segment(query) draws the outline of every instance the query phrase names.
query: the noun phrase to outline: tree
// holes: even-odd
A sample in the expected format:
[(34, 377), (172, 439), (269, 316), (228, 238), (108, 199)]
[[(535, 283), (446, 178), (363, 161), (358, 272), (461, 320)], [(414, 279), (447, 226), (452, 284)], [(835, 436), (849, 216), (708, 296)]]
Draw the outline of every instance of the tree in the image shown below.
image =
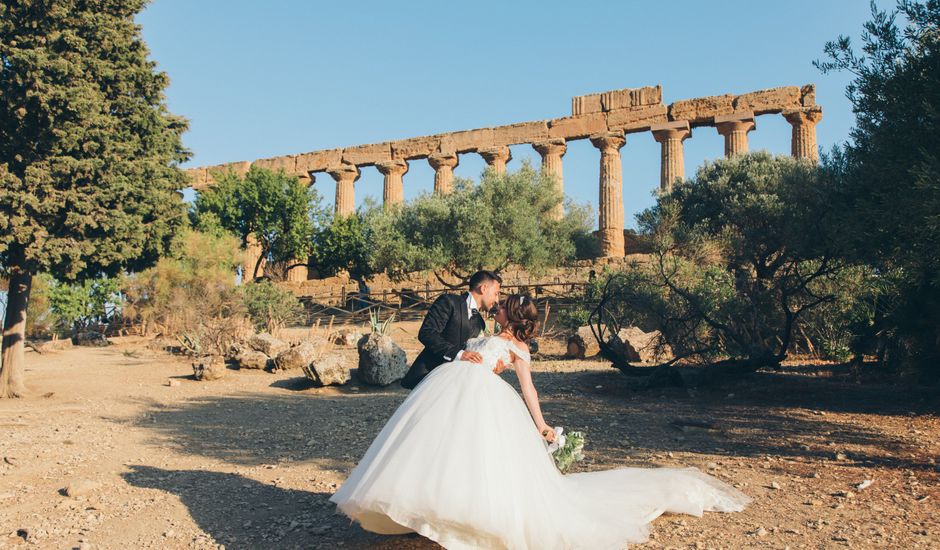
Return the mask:
[(354, 280), (361, 280), (370, 273), (369, 263), (371, 248), (367, 239), (366, 215), (362, 212), (358, 212), (354, 215), (325, 218), (323, 224), (314, 232), (311, 260), (321, 277), (332, 276), (342, 270), (347, 271)]
[(184, 228), (172, 243), (170, 251), (151, 268), (125, 276), (120, 285), (125, 298), (123, 316), (139, 324), (143, 334), (160, 334), (174, 337), (196, 354), (203, 353), (225, 354), (230, 344), (250, 332), (250, 324), (246, 315), (243, 297), (236, 285), (236, 269), (243, 259), (237, 238), (229, 234), (212, 234)]
[[(893, 365), (912, 365), (933, 380), (940, 378), (940, 253), (940, 137), (940, 2), (900, 0), (895, 11), (880, 11), (872, 2), (872, 19), (864, 25), (862, 55), (857, 55), (849, 38), (842, 36), (824, 47), (829, 60), (815, 63), (823, 72), (847, 71), (855, 76), (846, 93), (856, 113), (856, 124), (851, 133), (851, 140), (829, 158), (828, 163), (840, 172), (843, 182), (842, 202), (844, 239), (852, 245), (845, 250), (848, 258), (869, 263), (891, 282), (879, 302), (879, 323), (873, 328), (890, 352), (885, 359)], [(906, 21), (902, 29), (896, 23), (899, 14)]]
[(468, 180), (456, 180), (454, 191), (446, 195), (423, 195), (408, 204), (385, 210), (374, 209), (368, 215), (368, 241), (372, 250), (371, 263), (374, 270), (384, 271), (395, 278), (416, 270), (434, 270), (442, 282), (444, 272), (466, 281), (475, 270), (487, 268), (498, 272), (513, 264), (534, 272), (546, 269), (575, 256), (575, 239), (590, 232), (591, 214), (586, 207), (568, 203), (566, 216), (558, 221), (549, 214), (563, 199), (556, 189), (551, 175), (536, 171), (526, 162), (519, 171), (502, 174), (487, 169), (478, 186)]
[(704, 164), (692, 179), (674, 188), (672, 194), (661, 196), (655, 206), (638, 215), (642, 232), (655, 243), (650, 265), (635, 265), (608, 280), (591, 320), (596, 335), (608, 357), (626, 374), (650, 375), (651, 369), (631, 366), (607, 341), (625, 324), (659, 329), (676, 355), (670, 362), (693, 361), (711, 365), (713, 373), (742, 373), (779, 365), (790, 350), (801, 321), (808, 312), (835, 299), (828, 281), (839, 276), (845, 267), (835, 240), (835, 213), (829, 200), (834, 183), (826, 173), (809, 162), (760, 152)]
[(169, 113), (163, 93), (168, 83), (167, 75), (156, 70), (133, 17), (143, 8), (144, 0), (118, 0), (100, 1), (49, 0), (41, 2), (13, 1), (0, 4), (0, 264), (10, 284), (3, 332), (0, 398), (23, 394), (23, 358), (26, 313), (33, 275), (45, 271), (62, 281), (75, 281), (144, 268), (156, 261), (186, 217), (182, 201), (176, 191), (186, 186), (186, 176), (177, 166), (189, 157), (180, 142), (187, 122)]
[(245, 247), (253, 241), (260, 245), (261, 253), (250, 275), (245, 273), (247, 280), (259, 277), (259, 270), (263, 261), (268, 261), (278, 278), (284, 278), (289, 269), (297, 266), (296, 259), (305, 258), (312, 252), (315, 231), (322, 223), (324, 212), (320, 204), (320, 195), (314, 187), (304, 185), (299, 179), (283, 172), (252, 166), (244, 176), (231, 172), (216, 174), (216, 185), (200, 193), (195, 202), (192, 215), (194, 225), (201, 230), (213, 232), (224, 230), (237, 236)]

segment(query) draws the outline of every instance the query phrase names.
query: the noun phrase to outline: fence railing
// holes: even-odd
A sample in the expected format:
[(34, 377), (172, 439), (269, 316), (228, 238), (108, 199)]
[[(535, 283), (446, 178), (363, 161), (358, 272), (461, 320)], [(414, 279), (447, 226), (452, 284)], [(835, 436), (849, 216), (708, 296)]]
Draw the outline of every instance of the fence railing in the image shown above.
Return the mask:
[[(442, 294), (463, 291), (449, 288), (432, 288), (427, 283), (423, 289), (408, 288), (394, 289), (385, 289), (374, 292), (350, 292), (343, 288), (339, 291), (300, 297), (305, 309), (305, 321), (309, 324), (323, 323), (332, 320), (339, 322), (355, 322), (368, 320), (370, 312), (376, 310), (387, 315), (394, 313), (399, 320), (412, 320), (421, 318), (433, 302)], [(508, 285), (502, 285), (502, 294), (523, 293), (530, 295), (540, 307), (547, 302), (554, 308), (577, 305), (588, 283), (572, 282), (568, 283), (548, 283)]]

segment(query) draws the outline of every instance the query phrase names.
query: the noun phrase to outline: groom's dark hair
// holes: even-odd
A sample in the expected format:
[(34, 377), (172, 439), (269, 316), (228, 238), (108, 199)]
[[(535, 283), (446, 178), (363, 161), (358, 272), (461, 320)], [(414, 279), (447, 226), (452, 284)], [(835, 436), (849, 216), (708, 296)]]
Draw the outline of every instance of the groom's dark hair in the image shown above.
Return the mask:
[(491, 271), (486, 270), (482, 270), (473, 274), (470, 278), (468, 283), (470, 292), (477, 292), (482, 284), (492, 282), (497, 282), (502, 284), (502, 280), (500, 276)]

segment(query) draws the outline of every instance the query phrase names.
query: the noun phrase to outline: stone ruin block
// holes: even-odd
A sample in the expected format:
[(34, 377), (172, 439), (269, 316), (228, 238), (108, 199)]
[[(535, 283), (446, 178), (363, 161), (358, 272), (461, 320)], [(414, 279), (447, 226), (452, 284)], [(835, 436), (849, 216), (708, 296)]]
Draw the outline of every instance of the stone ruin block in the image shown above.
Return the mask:
[(600, 92), (595, 94), (591, 94), (572, 97), (572, 116), (584, 115), (585, 114), (600, 112), (602, 111), (601, 96)]
[(283, 170), (286, 173), (292, 175), (296, 172), (296, 156), (281, 156), (279, 157), (275, 157), (256, 160), (251, 165), (275, 171)]
[(424, 158), (438, 151), (440, 147), (441, 139), (439, 136), (426, 136), (396, 141), (391, 143), (391, 154), (394, 159), (407, 159)]
[(191, 187), (195, 189), (207, 186), (209, 177), (207, 168), (190, 168), (185, 170), (190, 182)]
[(801, 88), (794, 86), (787, 86), (756, 91), (736, 96), (733, 103), (734, 111), (753, 111), (755, 115), (778, 113), (786, 109), (800, 108), (801, 104)]
[(250, 170), (251, 163), (247, 161), (237, 161), (239, 162), (234, 162), (211, 166), (206, 169), (207, 173), (207, 178), (206, 183), (211, 185), (216, 183), (215, 177), (217, 176), (231, 171), (238, 175), (243, 176)]
[(692, 99), (676, 101), (669, 106), (669, 120), (687, 120), (692, 124), (700, 125), (710, 123), (714, 117), (732, 113), (734, 109), (733, 103), (734, 97), (731, 93), (717, 96), (710, 96)]
[(648, 131), (652, 125), (667, 122), (668, 118), (667, 113), (667, 106), (660, 104), (656, 105), (651, 105), (639, 108), (616, 109), (606, 113), (607, 117), (607, 125), (610, 130), (622, 130), (629, 133), (636, 132)]
[(441, 135), (440, 152), (457, 152), (459, 153), (472, 152), (493, 146), (494, 128), (483, 128), (450, 133)]
[(553, 119), (548, 122), (549, 138), (578, 139), (586, 138), (594, 134), (603, 133), (608, 131), (607, 120), (605, 113), (598, 112), (585, 115), (568, 117)]
[(648, 106), (662, 103), (662, 90), (660, 85), (637, 88), (628, 88), (572, 97), (572, 116), (584, 115), (594, 113), (611, 111), (617, 109), (627, 109)]
[(628, 109), (660, 104), (662, 103), (662, 89), (660, 85), (637, 88), (629, 88), (604, 92), (600, 96), (601, 104), (603, 111), (611, 111), (617, 109)]
[(525, 143), (532, 143), (544, 140), (549, 138), (548, 121), (535, 121), (533, 122), (527, 122), (493, 128), (493, 144), (497, 146), (509, 145)]
[(296, 156), (296, 162), (295, 169), (298, 173), (323, 172), (333, 166), (341, 164), (343, 153), (343, 149), (332, 149), (328, 150), (322, 150), (305, 153)]
[(391, 160), (391, 150), (389, 141), (384, 143), (363, 145), (345, 148), (343, 151), (342, 162), (358, 166), (367, 166)]
[(801, 89), (801, 102), (802, 106), (807, 107), (812, 107), (816, 105), (816, 90), (814, 84), (806, 84)]

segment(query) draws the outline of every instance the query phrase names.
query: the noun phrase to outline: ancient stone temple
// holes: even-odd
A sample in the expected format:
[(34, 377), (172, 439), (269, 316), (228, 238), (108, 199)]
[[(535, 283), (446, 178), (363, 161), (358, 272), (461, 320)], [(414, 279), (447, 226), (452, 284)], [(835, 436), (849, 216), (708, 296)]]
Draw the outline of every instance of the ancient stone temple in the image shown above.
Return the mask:
[[(730, 94), (681, 100), (663, 104), (661, 86), (615, 90), (571, 98), (571, 116), (362, 145), (190, 169), (194, 190), (212, 185), (216, 174), (227, 169), (243, 174), (253, 165), (286, 172), (313, 184), (316, 174), (327, 173), (336, 183), (335, 212), (340, 215), (353, 214), (355, 206), (355, 185), (362, 166), (375, 166), (384, 177), (384, 200), (387, 205), (402, 202), (404, 181), (410, 162), (425, 159), (434, 170), (434, 192), (447, 194), (452, 188), (453, 172), (462, 154), (478, 154), (495, 172), (504, 172), (511, 158), (510, 145), (529, 144), (541, 155), (543, 170), (554, 172), (559, 189), (563, 191), (562, 161), (568, 141), (588, 139), (599, 151), (598, 217), (599, 225), (597, 234), (602, 255), (612, 257), (624, 256), (624, 227), (623, 180), (620, 150), (627, 144), (627, 135), (648, 131), (661, 146), (661, 190), (668, 192), (675, 181), (684, 178), (683, 142), (691, 138), (694, 128), (713, 127), (724, 139), (724, 154), (728, 157), (748, 151), (748, 133), (756, 129), (756, 118), (761, 115), (781, 114), (792, 126), (792, 155), (817, 161), (816, 124), (822, 119), (822, 108), (815, 103), (815, 86), (805, 85), (774, 88), (736, 95)], [(293, 269), (291, 279), (306, 279), (306, 273)], [(553, 215), (562, 216), (559, 209)]]

